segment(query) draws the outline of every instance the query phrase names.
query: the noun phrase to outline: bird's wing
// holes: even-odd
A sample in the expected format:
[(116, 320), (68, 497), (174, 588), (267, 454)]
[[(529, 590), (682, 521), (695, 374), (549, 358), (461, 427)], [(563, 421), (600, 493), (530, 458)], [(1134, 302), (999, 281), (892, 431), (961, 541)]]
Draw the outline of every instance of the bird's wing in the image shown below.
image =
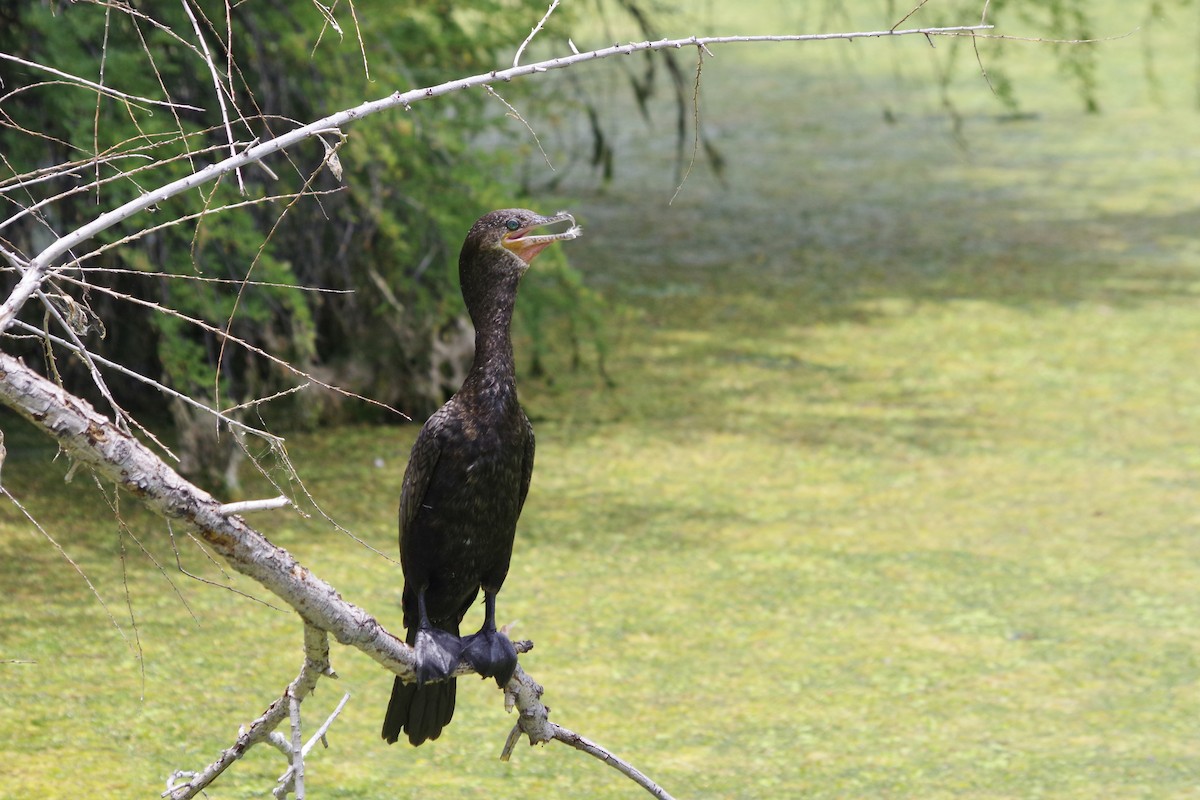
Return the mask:
[(518, 517), (522, 509), (530, 486), (534, 463), (535, 445), (535, 440), (533, 428), (527, 416), (522, 413), (526, 430), (525, 446), (522, 461), (522, 471), (518, 509)]
[(441, 433), (447, 417), (447, 407), (445, 405), (426, 421), (411, 451), (409, 462), (403, 478), (399, 513), (401, 537), (407, 530), (424, 498), (441, 453), (442, 448)]

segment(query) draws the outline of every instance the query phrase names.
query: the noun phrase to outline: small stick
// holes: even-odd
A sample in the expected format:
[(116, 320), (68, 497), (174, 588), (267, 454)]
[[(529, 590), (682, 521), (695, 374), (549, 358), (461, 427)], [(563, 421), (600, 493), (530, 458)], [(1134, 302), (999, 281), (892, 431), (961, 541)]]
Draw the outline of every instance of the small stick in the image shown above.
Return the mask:
[(518, 49), (514, 57), (513, 64), (514, 68), (518, 67), (520, 58), (525, 49), (531, 42), (538, 32), (542, 30), (547, 20), (559, 4), (560, 0), (553, 0), (545, 14), (522, 43)]
[(291, 500), (283, 495), (273, 498), (227, 503), (219, 508), (220, 513), (227, 515), (251, 513), (259, 511), (270, 510), (285, 507), (291, 504)]
[(490, 85), (485, 83), (484, 87), (487, 92), (498, 100), (509, 110), (511, 116), (520, 121), (527, 129), (531, 134), (546, 162), (552, 171), (556, 171), (538, 136), (528, 121)]
[[(182, 0), (182, 5), (191, 23), (200, 45), (203, 55), (203, 59), (208, 67), (212, 80), (228, 142), (231, 157), (237, 155), (236, 144), (225, 101), (225, 92), (205, 38), (202, 32), (198, 21), (191, 7), (190, 0)], [(240, 193), (244, 196), (246, 191), (242, 174), (240, 168), (234, 170)]]

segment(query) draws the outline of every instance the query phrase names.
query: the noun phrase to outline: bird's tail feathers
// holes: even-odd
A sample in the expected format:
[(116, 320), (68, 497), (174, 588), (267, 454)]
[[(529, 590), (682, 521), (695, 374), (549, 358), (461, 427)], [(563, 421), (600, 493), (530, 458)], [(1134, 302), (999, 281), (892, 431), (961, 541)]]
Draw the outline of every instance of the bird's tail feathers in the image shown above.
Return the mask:
[(389, 744), (396, 742), (403, 730), (412, 746), (417, 746), (428, 740), (436, 740), (445, 726), (452, 720), (456, 695), (456, 679), (452, 679), (422, 684), (406, 683), (397, 676), (383, 724), (381, 735)]

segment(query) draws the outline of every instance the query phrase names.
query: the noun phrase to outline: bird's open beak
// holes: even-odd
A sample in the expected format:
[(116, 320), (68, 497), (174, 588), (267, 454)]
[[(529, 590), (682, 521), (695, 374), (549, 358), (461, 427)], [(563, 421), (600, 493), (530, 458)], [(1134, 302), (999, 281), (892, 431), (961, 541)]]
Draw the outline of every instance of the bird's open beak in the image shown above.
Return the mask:
[[(542, 217), (533, 224), (504, 234), (501, 240), (502, 246), (515, 254), (528, 265), (538, 253), (555, 242), (576, 239), (581, 233), (581, 228), (576, 224), (572, 215), (566, 212), (559, 212), (552, 216)], [(570, 226), (562, 232), (536, 235), (529, 235), (531, 231), (562, 221), (569, 221)]]

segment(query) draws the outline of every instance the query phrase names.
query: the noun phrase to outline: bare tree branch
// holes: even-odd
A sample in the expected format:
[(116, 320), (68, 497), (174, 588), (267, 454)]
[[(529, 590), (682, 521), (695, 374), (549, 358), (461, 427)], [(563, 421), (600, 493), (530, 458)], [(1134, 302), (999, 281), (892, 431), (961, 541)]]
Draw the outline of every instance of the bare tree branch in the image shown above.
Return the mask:
[(553, 0), (545, 14), (535, 26), (527, 37), (518, 48), (514, 56), (513, 63), (513, 67), (519, 66), (520, 58), (526, 48), (543, 28), (545, 24), (558, 6), (561, 0)]
[(259, 511), (279, 509), (291, 505), (292, 501), (283, 495), (274, 498), (228, 503), (221, 506), (221, 511), (227, 515), (253, 513)]
[(411, 649), (384, 628), (364, 610), (343, 600), (332, 586), (311, 573), (282, 548), (276, 546), (238, 517), (223, 512), (221, 502), (181, 477), (135, 437), (119, 429), (82, 399), (75, 397), (9, 355), (0, 353), (0, 400), (54, 437), (62, 449), (78, 462), (92, 468), (102, 479), (113, 482), (137, 496), (147, 507), (168, 519), (185, 523), (236, 570), (260, 583), (297, 611), (306, 622), (333, 634), (340, 643), (358, 648), (401, 677), (413, 678)]
[(84, 241), (130, 217), (173, 196), (205, 184), (223, 175), (285, 149), (324, 130), (340, 127), (362, 118), (397, 106), (407, 108), (415, 103), (473, 87), (521, 78), (551, 70), (568, 68), (586, 62), (614, 56), (688, 46), (703, 47), (717, 44), (846, 40), (921, 35), (925, 36), (960, 35), (991, 29), (991, 25), (977, 25), (825, 34), (693, 37), (621, 44), (504, 70), (495, 70), (421, 89), (400, 92), (341, 111), (246, 148), (237, 154), (142, 195), (99, 216), (58, 239), (31, 260), (31, 265), (0, 308), (0, 331), (6, 330), (15, 316), (34, 293), (62, 256)]
[[(181, 0), (182, 6), (191, 23), (203, 55), (203, 59), (212, 79), (226, 135), (231, 156), (236, 156), (236, 141), (232, 128), (225, 99), (225, 91), (218, 71), (212, 57), (199, 23), (192, 8), (191, 0)], [(240, 170), (235, 170), (239, 191), (243, 196), (246, 192), (245, 185)]]
[(318, 741), (324, 741), (327, 732), (350, 698), (350, 694), (346, 692), (338, 705), (326, 720), (302, 747), (298, 747), (298, 742), (293, 741), (291, 745), (296, 756), (292, 766), (278, 779), (279, 785), (271, 793), (277, 798), (283, 798), (288, 793), (294, 791), (298, 800), (303, 800), (303, 788), (300, 775), (302, 769), (303, 761)]
[(249, 749), (267, 739), (280, 723), (291, 715), (293, 703), (297, 704), (310, 694), (322, 676), (337, 677), (330, 664), (327, 632), (306, 623), (304, 631), (305, 659), (297, 676), (285, 689), (249, 727), (241, 730), (234, 744), (200, 772), (176, 771), (168, 778), (166, 790), (160, 796), (172, 800), (185, 800), (202, 792), (231, 765), (244, 756)]

